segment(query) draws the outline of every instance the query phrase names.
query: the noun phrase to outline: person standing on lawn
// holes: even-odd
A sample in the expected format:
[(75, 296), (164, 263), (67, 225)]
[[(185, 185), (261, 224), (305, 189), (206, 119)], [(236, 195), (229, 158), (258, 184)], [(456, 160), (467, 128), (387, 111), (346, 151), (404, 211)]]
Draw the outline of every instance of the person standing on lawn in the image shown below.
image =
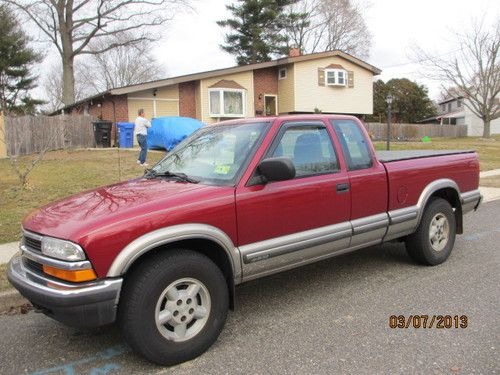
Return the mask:
[(135, 121), (135, 127), (137, 138), (138, 143), (141, 149), (139, 155), (137, 163), (144, 167), (148, 167), (148, 164), (146, 163), (147, 153), (147, 129), (151, 127), (151, 122), (145, 118), (145, 112), (142, 108), (138, 110), (138, 116)]

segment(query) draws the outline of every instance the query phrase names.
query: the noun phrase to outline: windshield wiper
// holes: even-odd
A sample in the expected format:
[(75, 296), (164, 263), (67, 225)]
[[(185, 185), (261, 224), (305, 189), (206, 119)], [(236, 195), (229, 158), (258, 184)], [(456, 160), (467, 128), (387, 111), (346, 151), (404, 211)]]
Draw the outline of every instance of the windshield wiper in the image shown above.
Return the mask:
[(196, 184), (200, 182), (201, 181), (192, 178), (183, 173), (179, 173), (167, 171), (163, 172), (157, 172), (151, 169), (145, 172), (144, 177), (150, 179), (158, 177), (171, 177), (176, 178), (182, 181)]

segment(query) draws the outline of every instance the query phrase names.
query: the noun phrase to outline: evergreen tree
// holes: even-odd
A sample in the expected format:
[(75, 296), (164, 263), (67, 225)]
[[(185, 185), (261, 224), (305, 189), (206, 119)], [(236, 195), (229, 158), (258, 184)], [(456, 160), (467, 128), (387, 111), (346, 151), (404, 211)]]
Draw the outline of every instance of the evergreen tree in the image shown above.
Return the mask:
[(232, 13), (233, 18), (222, 20), (217, 22), (218, 26), (231, 28), (231, 32), (225, 35), (225, 44), (220, 46), (222, 49), (236, 56), (238, 65), (242, 65), (267, 61), (271, 61), (273, 57), (281, 56), (288, 53), (287, 38), (283, 30), (291, 21), (299, 16), (295, 14), (284, 11), (287, 6), (297, 2), (297, 0), (237, 0), (237, 3), (225, 6)]
[(429, 117), (436, 115), (436, 108), (434, 104), (428, 96), (428, 89), (424, 86), (405, 78), (392, 79), (385, 83), (381, 80), (377, 80), (373, 85), (374, 93), (374, 107), (373, 116), (368, 117), (368, 121), (379, 121), (386, 122), (387, 105), (386, 100), (388, 94), (391, 93), (394, 99), (392, 104), (393, 118), (393, 122), (410, 123), (414, 123)]
[(22, 114), (27, 114), (34, 113), (37, 105), (44, 103), (31, 97), (28, 92), (36, 86), (35, 82), (37, 77), (31, 74), (31, 67), (40, 59), (38, 54), (28, 46), (29, 38), (22, 30), (18, 21), (14, 16), (12, 11), (5, 5), (0, 5), (0, 23), (2, 26), (2, 31), (0, 34), (0, 110), (5, 113)]

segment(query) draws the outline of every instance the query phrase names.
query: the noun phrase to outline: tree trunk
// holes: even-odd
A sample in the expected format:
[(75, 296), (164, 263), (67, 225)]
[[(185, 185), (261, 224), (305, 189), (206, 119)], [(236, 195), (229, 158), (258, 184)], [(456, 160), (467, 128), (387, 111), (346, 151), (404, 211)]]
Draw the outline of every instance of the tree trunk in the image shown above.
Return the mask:
[(63, 79), (62, 86), (63, 84), (62, 96), (62, 100), (65, 106), (75, 103), (75, 89), (74, 66), (74, 57), (66, 58), (63, 57), (62, 61), (63, 69)]
[(484, 119), (483, 122), (483, 138), (490, 138), (490, 120), (488, 119)]

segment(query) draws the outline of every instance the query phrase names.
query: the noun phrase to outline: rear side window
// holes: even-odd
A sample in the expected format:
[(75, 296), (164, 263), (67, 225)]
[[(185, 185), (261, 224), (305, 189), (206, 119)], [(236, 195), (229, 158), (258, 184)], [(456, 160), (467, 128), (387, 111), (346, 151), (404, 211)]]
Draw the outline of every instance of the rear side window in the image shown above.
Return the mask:
[(337, 158), (335, 154), (331, 140), (328, 134), (327, 129), (323, 126), (300, 125), (296, 126), (287, 126), (278, 137), (279, 140), (270, 153), (269, 157), (286, 157), (292, 160), (296, 169), (296, 177), (302, 177), (321, 174), (333, 173), (339, 170)]
[(349, 170), (356, 170), (370, 168), (373, 162), (370, 153), (370, 149), (362, 132), (357, 123), (351, 120), (333, 120), (331, 121), (341, 145), (347, 164)]

